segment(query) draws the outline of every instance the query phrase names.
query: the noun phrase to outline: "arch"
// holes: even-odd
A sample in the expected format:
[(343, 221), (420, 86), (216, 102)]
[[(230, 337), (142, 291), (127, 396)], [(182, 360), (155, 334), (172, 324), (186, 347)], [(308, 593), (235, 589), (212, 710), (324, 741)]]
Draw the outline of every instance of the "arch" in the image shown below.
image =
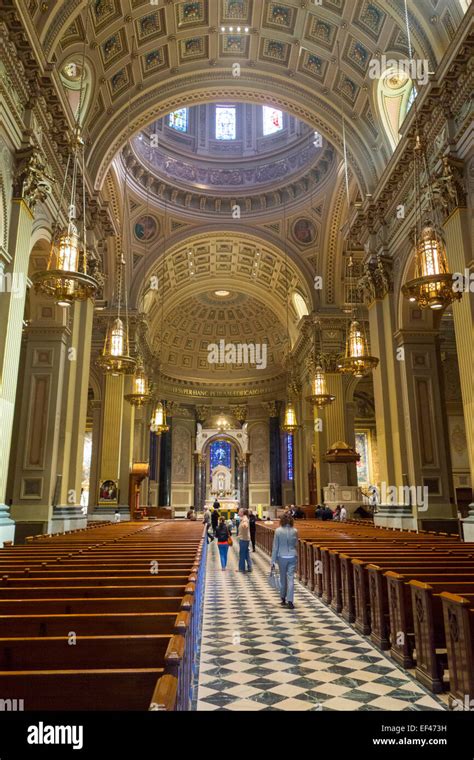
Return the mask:
[(227, 431), (224, 433), (217, 433), (207, 438), (202, 446), (201, 451), (202, 457), (206, 456), (209, 448), (210, 444), (216, 441), (227, 441), (234, 445), (238, 453), (240, 458), (244, 458), (246, 453), (243, 446), (241, 441), (236, 437), (238, 431)]
[[(166, 319), (167, 310), (172, 308), (192, 294), (201, 293), (211, 289), (228, 287), (231, 275), (233, 290), (251, 295), (260, 300), (264, 299), (266, 304), (275, 314), (283, 325), (286, 324), (286, 314), (288, 291), (287, 284), (285, 255), (278, 246), (263, 244), (261, 237), (247, 233), (235, 234), (235, 229), (230, 229), (220, 233), (214, 231), (210, 234), (196, 233), (190, 237), (183, 236), (182, 242), (167, 248), (165, 260), (158, 244), (155, 259), (147, 262), (140, 271), (134, 273), (130, 302), (131, 308), (140, 308), (145, 297), (152, 289), (153, 277), (157, 277), (156, 296), (160, 293), (160, 276), (171, 282), (167, 292), (167, 306), (162, 318)], [(273, 274), (270, 283), (252, 278), (251, 274), (240, 274), (234, 271), (221, 273), (209, 263), (209, 272), (194, 278), (180, 276), (178, 254), (190, 249), (198, 249), (200, 245), (210, 243), (217, 248), (218, 242), (228, 242), (234, 247), (247, 244), (266, 253), (272, 258)], [(290, 275), (289, 287), (300, 292), (308, 304), (313, 304), (312, 280), (309, 272), (302, 271), (299, 259), (289, 256), (288, 268)], [(296, 324), (290, 324), (290, 336), (293, 344), (297, 337)], [(152, 299), (148, 296), (148, 312)]]
[[(271, 105), (304, 121), (321, 134), (343, 155), (343, 146), (340, 127), (341, 121), (340, 108), (311, 89), (292, 81), (291, 85), (268, 73), (255, 70), (241, 76), (239, 82), (231, 82), (222, 74), (211, 79), (207, 70), (168, 83), (161, 90), (154, 87), (136, 97), (130, 104), (130, 113), (128, 113), (128, 104), (122, 104), (121, 110), (115, 114), (112, 128), (109, 114), (106, 124), (98, 126), (88, 158), (88, 166), (96, 188), (100, 190), (113, 160), (132, 135), (146, 128), (152, 123), (178, 108), (220, 101), (224, 103), (233, 101)], [(383, 169), (383, 162), (379, 153), (369, 149), (359, 120), (347, 124), (346, 131), (348, 160), (362, 194), (372, 192)], [(162, 98), (157, 102), (158, 94)]]

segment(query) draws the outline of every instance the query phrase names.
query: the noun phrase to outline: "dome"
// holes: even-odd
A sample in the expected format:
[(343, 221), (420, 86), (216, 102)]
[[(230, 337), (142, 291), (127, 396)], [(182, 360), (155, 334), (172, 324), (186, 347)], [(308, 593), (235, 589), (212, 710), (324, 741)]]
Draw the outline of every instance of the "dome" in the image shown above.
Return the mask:
[(246, 213), (264, 211), (314, 192), (330, 174), (335, 161), (335, 151), (329, 143), (304, 122), (272, 107), (238, 102), (233, 104), (211, 103), (177, 110), (154, 122), (136, 136), (123, 152), (124, 161), (138, 182), (149, 187), (151, 192), (170, 203), (196, 211), (219, 212), (231, 211), (234, 203), (242, 203)]

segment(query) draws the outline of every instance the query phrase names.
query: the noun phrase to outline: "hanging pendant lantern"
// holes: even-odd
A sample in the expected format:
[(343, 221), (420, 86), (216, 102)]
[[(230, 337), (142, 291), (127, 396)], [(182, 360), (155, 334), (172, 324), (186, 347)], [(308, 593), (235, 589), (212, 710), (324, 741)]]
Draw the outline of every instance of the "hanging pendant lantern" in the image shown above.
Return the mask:
[(315, 370), (312, 380), (312, 394), (306, 399), (320, 408), (332, 403), (336, 397), (328, 393), (326, 376), (324, 371), (320, 365), (318, 364)]
[(97, 281), (87, 273), (86, 229), (85, 224), (85, 190), (83, 186), (82, 211), (83, 217), (80, 237), (77, 225), (76, 210), (77, 176), (81, 172), (84, 184), (84, 144), (80, 134), (80, 127), (76, 125), (72, 147), (65, 174), (63, 189), (56, 216), (60, 215), (62, 199), (68, 176), (70, 166), (72, 166), (71, 191), (69, 207), (69, 218), (67, 226), (60, 234), (58, 228), (54, 232), (49, 254), (47, 270), (34, 273), (32, 279), (36, 293), (55, 299), (59, 306), (69, 307), (74, 301), (83, 301), (89, 298), (94, 299), (100, 286)]
[(125, 327), (121, 318), (117, 317), (108, 327), (102, 352), (96, 361), (97, 365), (107, 374), (116, 375), (125, 375), (134, 374), (136, 367), (136, 360), (129, 355), (128, 328)]
[(298, 426), (297, 421), (296, 413), (293, 402), (291, 400), (287, 401), (285, 410), (284, 421), (281, 427), (282, 430), (290, 434), (294, 433)]
[(378, 366), (379, 359), (369, 355), (367, 340), (363, 328), (358, 320), (352, 319), (349, 328), (346, 344), (346, 353), (344, 358), (338, 365), (339, 371), (344, 374), (350, 374), (357, 378), (362, 378)]
[(151, 396), (149, 392), (149, 382), (145, 372), (143, 362), (140, 357), (137, 364), (133, 379), (132, 392), (129, 394), (125, 395), (125, 398), (132, 406), (140, 408), (151, 400)]
[(462, 298), (462, 292), (454, 292), (453, 287), (453, 281), (452, 274), (448, 271), (447, 258), (444, 243), (434, 227), (430, 226), (425, 226), (415, 247), (415, 278), (405, 284), (402, 288), (404, 295), (412, 302), (416, 302), (421, 309), (442, 310), (455, 300)]
[(150, 430), (158, 435), (169, 431), (169, 426), (167, 423), (166, 410), (164, 406), (160, 400), (156, 405), (153, 414), (150, 425)]

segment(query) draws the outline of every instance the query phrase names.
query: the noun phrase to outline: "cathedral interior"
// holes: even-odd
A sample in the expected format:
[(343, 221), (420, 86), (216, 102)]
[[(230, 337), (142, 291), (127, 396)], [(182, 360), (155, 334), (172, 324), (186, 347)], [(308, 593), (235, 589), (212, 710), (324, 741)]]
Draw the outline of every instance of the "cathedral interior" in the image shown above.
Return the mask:
[[(469, 0), (273, 0), (0, 0), (0, 530), (0, 572), (10, 573), (6, 555), (50, 540), (55, 551), (80, 531), (117, 531), (118, 540), (133, 541), (125, 530), (185, 530), (191, 509), (202, 529), (202, 515), (217, 502), (222, 516), (231, 521), (241, 508), (258, 517), (256, 568), (268, 561), (263, 522), (279, 519), (285, 506), (299, 506), (309, 530), (317, 505), (346, 509), (348, 530), (389, 531), (458, 542), (466, 551), (474, 536), (474, 266), (471, 219), (474, 200), (473, 61), (473, 11)], [(192, 709), (218, 709), (224, 705), (209, 696), (211, 678), (200, 678)], [(447, 709), (447, 698), (418, 695), (415, 709)], [(195, 600), (201, 588), (205, 633), (212, 604), (197, 574)], [(255, 686), (232, 683), (243, 702), (250, 703)], [(208, 572), (217, 577), (217, 557), (206, 544)], [(381, 684), (376, 709), (394, 709)], [(345, 710), (341, 682), (328, 693)], [(291, 690), (280, 694), (293, 710), (300, 697)], [(211, 648), (201, 648), (201, 669)]]

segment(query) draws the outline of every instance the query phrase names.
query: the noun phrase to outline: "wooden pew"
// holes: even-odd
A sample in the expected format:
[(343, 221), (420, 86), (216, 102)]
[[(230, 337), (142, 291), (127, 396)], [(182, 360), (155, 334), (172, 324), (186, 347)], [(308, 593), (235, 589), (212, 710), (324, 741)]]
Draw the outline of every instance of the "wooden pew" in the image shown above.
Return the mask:
[(472, 597), (466, 598), (462, 596), (443, 591), (440, 596), (442, 602), (449, 672), (450, 698), (450, 705), (452, 709), (472, 710), (474, 703), (474, 603)]

